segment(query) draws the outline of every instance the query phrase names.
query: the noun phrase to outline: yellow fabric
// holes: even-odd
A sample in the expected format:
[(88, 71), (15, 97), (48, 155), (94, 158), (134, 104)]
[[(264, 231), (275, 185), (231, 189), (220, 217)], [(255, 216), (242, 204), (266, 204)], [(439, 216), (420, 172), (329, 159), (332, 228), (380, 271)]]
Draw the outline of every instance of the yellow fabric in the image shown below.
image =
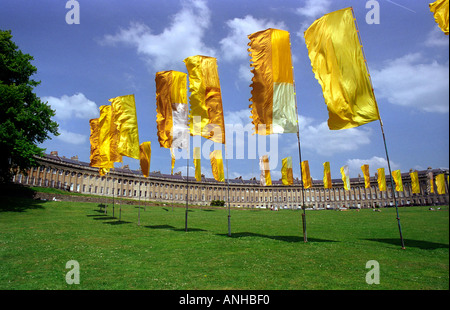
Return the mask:
[[(216, 58), (198, 55), (189, 57), (184, 60), (189, 74), (189, 81), (191, 94), (189, 98), (190, 102), (189, 128), (191, 135), (200, 135), (215, 142), (225, 144), (225, 129), (220, 84), (217, 67)], [(197, 121), (195, 117), (200, 117), (199, 124), (193, 124)]]
[(109, 105), (103, 105), (99, 107), (100, 111), (99, 124), (100, 129), (99, 132), (99, 140), (100, 154), (103, 162), (110, 162), (109, 168), (113, 168), (114, 162), (122, 162), (122, 156), (118, 152), (118, 143), (119, 137), (117, 127), (113, 120), (114, 116), (113, 115), (112, 107)]
[(253, 76), (251, 85), (252, 89), (251, 106), (250, 104), (252, 122), (255, 132), (260, 135), (267, 135), (275, 133), (297, 133), (297, 121), (292, 64), (290, 45), (289, 32), (272, 28), (254, 33), (248, 36), (250, 40), (248, 51), (251, 53), (251, 64)]
[(434, 193), (434, 183), (433, 172), (431, 171), (427, 173), (428, 183), (429, 183), (428, 190), (429, 193)]
[(445, 194), (445, 176), (444, 174), (440, 174), (436, 176), (436, 180), (437, 193), (441, 195), (441, 194)]
[(149, 176), (150, 169), (151, 155), (151, 142), (149, 141), (150, 142), (145, 142), (141, 143), (139, 147), (140, 151), (140, 164), (141, 170), (145, 178)]
[(171, 175), (173, 175), (173, 171), (175, 163), (175, 155), (173, 149), (174, 148), (170, 148), (171, 158)]
[(384, 168), (378, 168), (377, 171), (378, 175), (377, 180), (380, 192), (381, 191), (386, 191), (386, 184), (385, 173)]
[(118, 148), (118, 153), (123, 156), (139, 159), (139, 137), (134, 95), (128, 95), (124, 96), (120, 96), (115, 98), (109, 99), (113, 110), (114, 122), (116, 125), (119, 133)]
[(411, 181), (412, 193), (420, 194), (420, 187), (419, 182), (418, 175), (417, 171), (410, 173)]
[(267, 186), (272, 185), (271, 177), (270, 172), (269, 159), (268, 155), (264, 155), (260, 157), (260, 167), (261, 173), (260, 182), (262, 186)]
[(394, 170), (396, 171), (392, 171), (392, 175), (395, 183), (396, 183), (396, 191), (403, 191), (403, 187), (402, 180), (401, 171), (399, 170)]
[(210, 153), (210, 158), (212, 170), (213, 175), (216, 181), (223, 182), (225, 181), (222, 153), (221, 150), (216, 150)]
[(344, 189), (348, 191), (349, 189), (350, 191), (350, 181), (348, 167), (346, 164), (345, 166), (341, 167), (340, 170), (343, 182), (344, 182)]
[(329, 114), (328, 125), (331, 130), (337, 130), (355, 127), (380, 119), (378, 109), (371, 85), (364, 57), (358, 36), (351, 8), (347, 8), (330, 13), (315, 21), (304, 33), (305, 41), (314, 74), (321, 86)]
[(99, 132), (99, 120), (98, 118), (96, 119), (92, 119), (89, 121), (90, 127), (90, 166), (93, 167), (101, 167), (103, 166), (101, 158), (100, 153), (98, 142)]
[(449, 35), (449, 0), (438, 0), (434, 2), (429, 4), (430, 11), (433, 13), (436, 22), (439, 26), (442, 31), (447, 35)]
[(328, 189), (332, 188), (332, 181), (331, 177), (330, 164), (329, 162), (325, 162), (324, 164), (323, 162), (324, 169), (324, 173), (323, 180), (324, 188)]
[(361, 169), (363, 173), (365, 182), (365, 188), (370, 188), (370, 180), (369, 165), (365, 164), (366, 165), (361, 166)]
[(282, 167), (281, 171), (282, 175), (282, 183), (285, 185), (293, 185), (293, 174), (292, 161), (292, 157), (288, 157), (283, 159), (282, 160)]
[(312, 186), (312, 181), (310, 175), (309, 165), (308, 161), (302, 161), (301, 163), (302, 179), (303, 185), (305, 189), (311, 188)]
[(201, 181), (201, 154), (200, 147), (194, 147), (193, 155), (194, 159), (195, 173), (195, 177), (197, 181)]

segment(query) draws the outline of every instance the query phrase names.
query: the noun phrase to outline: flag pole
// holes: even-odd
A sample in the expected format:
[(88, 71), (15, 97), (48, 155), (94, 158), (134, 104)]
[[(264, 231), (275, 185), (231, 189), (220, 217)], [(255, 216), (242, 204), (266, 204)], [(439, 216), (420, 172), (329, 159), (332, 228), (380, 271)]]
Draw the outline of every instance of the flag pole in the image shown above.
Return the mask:
[(379, 122), (385, 149), (386, 159), (388, 164), (388, 168), (390, 176), (390, 180), (392, 191), (392, 195), (393, 195), (396, 212), (397, 218), (396, 216), (400, 236), (401, 244), (401, 249), (406, 249), (405, 246), (402, 231), (399, 214), (398, 209), (398, 205), (397, 200), (395, 196), (394, 185), (390, 163), (387, 146), (383, 123), (380, 114), (376, 100), (372, 81), (364, 51), (360, 34), (355, 15), (352, 6), (351, 8), (353, 17), (356, 30), (360, 44), (361, 49), (366, 67), (369, 79), (371, 85), (371, 89), (375, 100), (375, 105), (377, 110)]
[(189, 190), (189, 149), (187, 149), (188, 154), (187, 163), (187, 170), (186, 185), (187, 189), (186, 202), (185, 219), (185, 230), (187, 233), (188, 229), (188, 208)]
[(228, 158), (226, 145), (226, 141), (225, 141), (224, 145), (226, 161), (227, 175), (227, 195), (228, 213), (228, 236), (231, 237), (231, 216), (230, 209), (229, 192), (229, 177), (228, 170), (229, 172), (228, 163)]

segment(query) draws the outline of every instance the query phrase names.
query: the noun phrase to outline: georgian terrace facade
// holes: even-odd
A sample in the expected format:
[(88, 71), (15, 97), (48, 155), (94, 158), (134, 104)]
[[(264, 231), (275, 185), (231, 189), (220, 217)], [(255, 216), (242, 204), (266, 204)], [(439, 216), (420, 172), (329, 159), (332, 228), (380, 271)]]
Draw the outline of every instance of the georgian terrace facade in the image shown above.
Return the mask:
[[(151, 172), (148, 178), (143, 177), (141, 171), (131, 170), (126, 167), (116, 168), (104, 176), (100, 176), (97, 168), (90, 167), (88, 163), (79, 161), (77, 156), (71, 158), (59, 157), (57, 151), (38, 158), (39, 166), (29, 170), (27, 174), (18, 173), (14, 177), (14, 182), (25, 185), (57, 188), (79, 193), (103, 196), (146, 200), (182, 204), (186, 202), (187, 186), (189, 186), (189, 203), (199, 205), (210, 205), (212, 200), (221, 200), (228, 201), (227, 182), (218, 182), (213, 179), (202, 176), (202, 180), (198, 183), (192, 176), (187, 183), (186, 177), (180, 173), (173, 175), (162, 174), (158, 171)], [(371, 176), (371, 187), (366, 189), (363, 177), (351, 178), (351, 191), (345, 191), (341, 179), (332, 179), (332, 189), (324, 189), (322, 180), (313, 180), (312, 188), (304, 190), (306, 207), (315, 209), (364, 208), (395, 206), (389, 176), (386, 176), (387, 191), (379, 192), (376, 176)], [(237, 179), (229, 179), (229, 198), (231, 207), (246, 208), (267, 208), (276, 207), (284, 209), (296, 209), (301, 207), (302, 201), (301, 184), (297, 178), (292, 186), (284, 186), (281, 181), (274, 181), (272, 186), (260, 186), (259, 179), (254, 178), (249, 180)], [(404, 192), (394, 192), (399, 206), (426, 205), (449, 205), (448, 183), (446, 193), (438, 196), (435, 185), (435, 193), (430, 193), (426, 175), (429, 170), (418, 171), (421, 194), (412, 194), (411, 183), (409, 173), (402, 173)], [(449, 170), (431, 169), (434, 176), (444, 172), (446, 183)]]

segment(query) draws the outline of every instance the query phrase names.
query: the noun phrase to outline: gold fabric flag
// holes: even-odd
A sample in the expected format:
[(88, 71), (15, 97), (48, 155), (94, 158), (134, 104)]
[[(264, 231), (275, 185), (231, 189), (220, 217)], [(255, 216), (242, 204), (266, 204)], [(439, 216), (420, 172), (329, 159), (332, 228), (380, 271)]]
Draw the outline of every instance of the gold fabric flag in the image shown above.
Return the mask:
[(433, 173), (434, 172), (430, 171), (428, 173), (427, 171), (428, 184), (427, 189), (428, 193), (434, 193), (434, 180)]
[(344, 165), (344, 166), (340, 168), (340, 170), (343, 182), (344, 182), (344, 189), (348, 191), (349, 189), (350, 191), (350, 181), (348, 165)]
[(282, 176), (282, 183), (285, 185), (293, 185), (293, 174), (292, 161), (292, 157), (288, 157), (283, 159), (282, 160), (282, 166), (281, 170)]
[(193, 153), (195, 170), (195, 178), (197, 181), (201, 181), (201, 154), (200, 147), (194, 147)]
[(437, 193), (441, 195), (441, 194), (445, 194), (445, 176), (444, 174), (440, 174), (436, 176), (436, 180)]
[(139, 148), (139, 142), (138, 127), (134, 95), (127, 95), (109, 99), (113, 110), (114, 122), (117, 127), (119, 135), (118, 144), (118, 154), (132, 158), (139, 159), (140, 155)]
[(403, 187), (402, 180), (401, 171), (399, 170), (394, 170), (396, 171), (392, 171), (392, 175), (395, 183), (396, 183), (396, 191), (403, 191)]
[(329, 113), (328, 125), (331, 130), (338, 130), (355, 127), (380, 119), (377, 105), (372, 88), (355, 24), (353, 15), (352, 8), (346, 8), (325, 15), (316, 21), (305, 31), (304, 35), (313, 71), (316, 78), (322, 87), (324, 99)]
[(119, 136), (117, 127), (113, 120), (114, 118), (112, 108), (110, 105), (103, 105), (99, 107), (100, 111), (99, 124), (100, 129), (99, 132), (99, 138), (100, 156), (102, 157), (102, 161), (106, 162), (110, 162), (110, 168), (114, 168), (113, 167), (114, 162), (122, 162), (122, 156), (118, 152), (118, 146)]
[(380, 192), (381, 191), (386, 191), (386, 185), (385, 172), (384, 168), (378, 168), (377, 170), (378, 176), (377, 180)]
[(438, 0), (434, 2), (429, 4), (430, 11), (433, 13), (436, 22), (439, 26), (442, 31), (447, 35), (449, 35), (449, 0)]
[(189, 116), (189, 128), (191, 135), (200, 135), (215, 142), (225, 144), (225, 134), (224, 117), (219, 77), (217, 67), (216, 58), (198, 55), (189, 57), (184, 60), (189, 74), (189, 81), (191, 94), (189, 98), (191, 108)]
[(309, 164), (307, 160), (301, 162), (302, 180), (304, 188), (307, 189), (312, 187), (312, 182), (310, 174)]
[(420, 194), (420, 187), (419, 182), (418, 175), (417, 171), (413, 171), (415, 172), (411, 172), (410, 175), (411, 181), (412, 193), (419, 194)]
[(361, 169), (363, 173), (365, 182), (365, 189), (370, 188), (370, 180), (369, 165), (365, 164), (366, 165), (361, 166)]
[(188, 115), (187, 92), (187, 76), (184, 72), (170, 71), (157, 72), (155, 77), (156, 87), (157, 135), (161, 147), (168, 148), (179, 148), (186, 149), (188, 145), (189, 132), (188, 127)]
[(171, 156), (171, 175), (173, 175), (173, 171), (175, 163), (175, 155), (173, 149), (174, 148), (170, 148)]
[(260, 168), (261, 172), (260, 181), (261, 186), (267, 186), (272, 185), (271, 176), (270, 174), (269, 159), (268, 155), (264, 155), (260, 157)]
[(150, 172), (151, 152), (151, 142), (149, 141), (150, 142), (145, 142), (141, 143), (139, 147), (140, 151), (140, 164), (141, 170), (144, 176), (144, 177), (148, 177)]
[(332, 181), (331, 177), (330, 164), (329, 162), (324, 162), (326, 163), (323, 163), (324, 168), (324, 172), (323, 181), (324, 187), (325, 189), (329, 189), (332, 188)]
[(212, 170), (213, 175), (216, 181), (223, 182), (225, 181), (222, 153), (221, 150), (216, 150), (210, 153), (210, 158)]
[(92, 119), (89, 121), (90, 127), (90, 166), (93, 167), (103, 167), (103, 163), (101, 159), (100, 152), (99, 143), (98, 145), (99, 129), (99, 120), (98, 118), (96, 119)]
[(255, 132), (260, 135), (267, 135), (275, 133), (296, 133), (298, 129), (294, 85), (293, 71), (291, 55), (289, 32), (272, 28), (254, 33), (247, 37), (251, 40), (248, 44), (253, 69), (252, 87), (251, 108), (251, 117)]

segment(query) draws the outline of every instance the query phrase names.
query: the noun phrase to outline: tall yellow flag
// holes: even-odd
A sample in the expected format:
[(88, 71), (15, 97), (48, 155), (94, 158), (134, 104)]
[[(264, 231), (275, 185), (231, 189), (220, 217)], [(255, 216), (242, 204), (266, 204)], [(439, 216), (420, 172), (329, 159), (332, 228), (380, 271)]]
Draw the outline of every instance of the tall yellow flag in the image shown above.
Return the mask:
[(322, 87), (324, 99), (329, 113), (328, 125), (331, 130), (337, 130), (355, 127), (380, 119), (376, 101), (373, 92), (354, 20), (352, 8), (346, 8), (325, 15), (316, 21), (305, 31), (304, 35), (313, 71), (316, 78)]
[(307, 160), (301, 162), (302, 180), (304, 188), (307, 189), (312, 187), (312, 182), (310, 174), (309, 164)]
[(430, 171), (428, 173), (427, 171), (428, 184), (427, 189), (428, 193), (434, 193), (434, 180), (433, 173), (434, 172)]
[(149, 176), (150, 169), (151, 153), (151, 142), (149, 141), (141, 143), (139, 147), (140, 151), (140, 164), (141, 170), (145, 178)]
[(103, 167), (98, 143), (99, 129), (99, 120), (98, 118), (96, 119), (92, 119), (89, 121), (90, 127), (90, 166), (93, 167)]
[(293, 174), (292, 161), (292, 157), (288, 157), (283, 159), (282, 160), (282, 166), (281, 170), (282, 176), (282, 183), (285, 185), (293, 185)]
[(401, 171), (399, 170), (394, 170), (396, 171), (392, 171), (392, 175), (394, 180), (396, 184), (396, 191), (403, 191), (403, 187), (402, 180)]
[(191, 135), (200, 135), (215, 142), (225, 144), (225, 131), (221, 92), (216, 58), (198, 55), (189, 57), (184, 60), (189, 74), (189, 81), (191, 94), (189, 98), (191, 107), (189, 118), (189, 127)]
[(113, 110), (114, 120), (119, 133), (118, 148), (118, 152), (120, 155), (138, 159), (140, 155), (139, 150), (139, 140), (137, 119), (134, 95), (127, 95), (109, 99)]
[(212, 170), (213, 175), (216, 181), (223, 182), (225, 181), (222, 153), (221, 150), (216, 150), (210, 153), (210, 158)]
[(433, 13), (436, 22), (439, 26), (442, 31), (447, 35), (449, 35), (449, 0), (438, 0), (434, 2), (429, 4), (430, 11)]
[(377, 180), (380, 192), (381, 191), (386, 191), (386, 185), (385, 172), (384, 168), (378, 168), (377, 170), (378, 176)]
[(443, 174), (438, 174), (436, 177), (436, 185), (438, 194), (445, 194), (445, 175)]
[(201, 152), (200, 147), (194, 147), (193, 153), (195, 170), (195, 177), (197, 181), (201, 181)]
[(113, 168), (113, 162), (122, 162), (122, 156), (118, 152), (119, 133), (116, 125), (114, 122), (114, 118), (113, 111), (111, 105), (103, 105), (99, 107), (100, 111), (99, 124), (99, 135), (98, 140), (100, 151), (100, 155), (103, 162), (110, 162), (111, 168)]
[(366, 165), (361, 166), (362, 171), (364, 176), (365, 184), (365, 188), (370, 188), (370, 180), (369, 165), (365, 164)]
[(330, 168), (330, 164), (329, 162), (325, 162), (324, 164), (323, 162), (324, 170), (324, 174), (323, 178), (324, 188), (328, 189), (332, 188), (332, 182)]
[(350, 190), (350, 181), (348, 165), (346, 165), (342, 167), (341, 166), (340, 170), (343, 182), (344, 182), (344, 189), (346, 190)]
[(274, 133), (297, 133), (297, 121), (292, 64), (289, 32), (272, 28), (254, 33), (247, 37), (250, 39), (248, 52), (250, 52), (254, 76), (252, 79), (252, 96), (250, 100), (253, 103), (248, 107), (252, 108), (251, 113), (252, 122), (255, 126), (255, 133), (262, 135), (268, 135)]
[(419, 194), (420, 192), (420, 187), (418, 178), (418, 174), (417, 171), (413, 171), (415, 172), (411, 172), (410, 175), (411, 181), (412, 193)]
[(272, 185), (271, 176), (270, 174), (269, 159), (268, 155), (264, 155), (260, 157), (260, 168), (261, 172), (260, 181), (261, 186), (267, 186)]

